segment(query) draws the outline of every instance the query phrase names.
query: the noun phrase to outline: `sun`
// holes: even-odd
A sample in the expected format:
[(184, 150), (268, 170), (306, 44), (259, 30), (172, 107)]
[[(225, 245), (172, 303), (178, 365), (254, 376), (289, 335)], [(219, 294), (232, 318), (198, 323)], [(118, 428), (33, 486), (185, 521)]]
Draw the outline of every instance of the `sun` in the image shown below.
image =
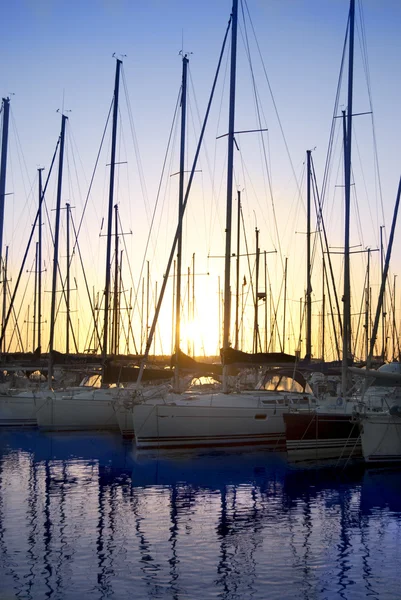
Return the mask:
[(191, 321), (186, 323), (181, 323), (181, 349), (185, 352), (194, 357), (199, 356), (214, 356), (218, 350), (218, 334), (214, 327), (202, 321)]

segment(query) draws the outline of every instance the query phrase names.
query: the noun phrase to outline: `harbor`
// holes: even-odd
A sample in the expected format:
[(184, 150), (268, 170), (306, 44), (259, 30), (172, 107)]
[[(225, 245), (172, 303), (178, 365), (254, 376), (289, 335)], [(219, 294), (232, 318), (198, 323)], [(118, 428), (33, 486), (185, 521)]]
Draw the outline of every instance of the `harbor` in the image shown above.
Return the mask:
[(2, 595), (6, 598), (130, 598), (133, 594), (141, 598), (219, 598), (235, 600), (242, 598), (357, 598), (368, 597), (392, 600), (398, 596), (399, 588), (401, 507), (398, 470), (366, 469), (361, 465), (344, 470), (333, 464), (325, 467), (291, 466), (284, 455), (263, 452), (205, 451), (138, 455), (115, 434), (45, 434), (37, 432), (16, 432), (0, 435), (0, 578)]
[[(205, 45), (202, 63), (182, 32), (173, 70), (163, 49), (164, 36), (177, 35), (177, 23), (161, 6), (155, 25), (160, 32), (158, 61), (142, 63), (154, 7), (144, 6), (136, 23), (138, 39), (126, 27), (133, 7), (118, 8), (115, 17), (136, 60), (114, 50), (105, 69), (89, 47), (81, 66), (93, 64), (93, 90), (83, 76), (77, 93), (65, 94), (52, 122), (43, 126), (38, 147), (47, 161), (39, 164), (31, 140), (21, 144), (16, 122), (23, 106), (12, 92), (2, 95), (0, 116), (0, 598), (131, 598), (185, 598), (378, 599), (397, 598), (401, 506), (398, 492), (401, 464), (401, 321), (397, 285), (401, 175), (397, 159), (399, 119), (389, 126), (388, 98), (397, 96), (389, 71), (399, 40), (390, 27), (401, 13), (397, 6), (390, 7), (392, 19), (360, 0), (347, 0), (332, 8), (309, 0), (301, 19), (300, 7), (253, 5), (246, 0), (229, 0), (225, 8), (209, 6), (195, 26), (191, 10), (179, 17), (191, 27), (193, 44)], [(315, 70), (300, 61), (313, 47), (313, 13), (323, 30)], [(284, 44), (278, 28), (267, 37), (268, 11), (292, 33)], [(21, 118), (27, 139), (38, 123)], [(373, 38), (374, 60), (369, 59), (367, 30)], [(371, 92), (376, 83), (380, 90), (377, 112)], [(75, 7), (86, 23), (87, 8)], [(22, 87), (10, 69), (6, 78)], [(27, 60), (29, 48), (23, 42), (20, 52)], [(90, 100), (84, 111), (73, 102)], [(84, 33), (77, 26), (77, 50)], [(209, 31), (209, 46), (198, 33)], [(59, 59), (70, 51), (57, 49)], [(159, 27), (164, 17), (171, 28)]]

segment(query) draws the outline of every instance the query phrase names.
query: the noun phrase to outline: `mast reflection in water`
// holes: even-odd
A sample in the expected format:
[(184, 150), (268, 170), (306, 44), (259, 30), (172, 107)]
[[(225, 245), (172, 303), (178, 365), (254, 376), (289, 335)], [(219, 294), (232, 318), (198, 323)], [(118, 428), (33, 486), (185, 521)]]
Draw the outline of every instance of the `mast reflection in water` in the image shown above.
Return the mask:
[(216, 453), (139, 456), (116, 435), (84, 435), (1, 432), (0, 441), (0, 598), (146, 598), (292, 599), (377, 598), (381, 600), (399, 598), (401, 562), (401, 528), (400, 471), (350, 470), (289, 467), (284, 456), (261, 451), (249, 453)]

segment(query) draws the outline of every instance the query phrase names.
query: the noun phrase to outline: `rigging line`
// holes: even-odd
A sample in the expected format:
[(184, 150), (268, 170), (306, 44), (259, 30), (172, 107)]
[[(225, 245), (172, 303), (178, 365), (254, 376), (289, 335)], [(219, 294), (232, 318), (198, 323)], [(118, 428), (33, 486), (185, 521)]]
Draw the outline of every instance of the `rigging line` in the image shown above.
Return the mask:
[(336, 118), (338, 111), (339, 101), (344, 68), (346, 51), (349, 32), (349, 16), (345, 36), (338, 80), (333, 112), (331, 127), (329, 137), (328, 147), (326, 155), (326, 159), (321, 189), (321, 202), (323, 208), (329, 177), (329, 167), (331, 163), (331, 159), (333, 147), (334, 134), (336, 126)]
[[(182, 216), (184, 216), (193, 179), (208, 119), (214, 95), (222, 60), (229, 31), (231, 26), (232, 16), (230, 15), (224, 38), (212, 87), (207, 107), (206, 112), (194, 158), (193, 163), (182, 206)], [(137, 380), (137, 386), (140, 385), (145, 363), (148, 357), (160, 310), (170, 270), (179, 236), (180, 224), (178, 224), (176, 230), (171, 251), (169, 257), (166, 271), (164, 277), (155, 313), (150, 330), (143, 359), (141, 362), (140, 371)]]
[[(264, 62), (258, 40), (256, 34), (252, 19), (251, 18), (247, 0), (243, 0), (241, 0), (242, 12), (243, 10), (243, 1), (245, 2), (246, 9), (255, 41), (258, 51), (264, 73), (271, 97), (276, 116), (283, 139), (287, 154), (291, 167), (295, 181), (297, 182), (295, 171), (291, 157), (289, 149), (277, 107), (273, 93), (267, 73), (266, 67)], [(245, 24), (245, 18), (244, 21)]]
[[(337, 311), (340, 329), (340, 333), (342, 336), (342, 321), (339, 304), (332, 263), (329, 248), (326, 229), (322, 211), (313, 159), (312, 155), (311, 158), (312, 179), (315, 192), (313, 195), (314, 197), (315, 209), (317, 217), (317, 228), (323, 233), (324, 245), (321, 234), (319, 236), (322, 254), (324, 257), (324, 247), (325, 245), (329, 265), (329, 269), (325, 269), (326, 273), (326, 279), (330, 305), (331, 308), (332, 306), (331, 294), (327, 270), (329, 270)], [(335, 340), (338, 358), (340, 361), (340, 354), (336, 331), (333, 311), (331, 310), (330, 311), (332, 318), (333, 333)]]
[[(371, 205), (369, 201), (369, 194), (368, 189), (366, 184), (366, 180), (364, 176), (363, 165), (360, 153), (360, 149), (357, 138), (354, 131), (353, 136), (354, 141), (355, 139), (355, 144), (357, 151), (360, 163), (360, 167), (362, 172), (362, 176), (366, 197), (368, 201), (367, 202), (370, 217), (373, 231), (376, 229), (371, 209)], [(360, 222), (360, 218), (358, 205), (356, 205), (356, 208), (358, 216), (358, 224), (361, 228)], [(363, 241), (363, 236), (360, 231), (361, 238)], [(356, 186), (354, 192), (356, 196)], [(363, 244), (364, 248), (365, 246), (364, 242)], [(355, 181), (354, 177), (353, 178)]]
[(377, 178), (377, 183), (379, 188), (379, 192), (382, 214), (382, 222), (385, 223), (384, 214), (384, 209), (382, 187), (379, 167), (377, 143), (373, 106), (371, 82), (366, 37), (366, 32), (364, 22), (362, 1), (358, 3), (359, 9), (362, 42), (361, 42), (363, 63), (365, 71), (366, 82), (367, 86), (371, 116), (374, 151), (376, 171), (375, 175)]
[[(196, 129), (194, 116), (194, 112), (192, 108), (192, 98), (188, 94), (187, 103), (187, 109), (188, 117), (190, 117), (194, 139), (196, 139)], [(197, 112), (198, 119), (200, 122), (200, 117), (198, 107), (196, 101), (196, 97), (194, 88), (191, 84), (192, 93), (195, 100), (195, 105)], [(197, 231), (199, 222), (194, 215), (191, 215), (193, 224)], [(209, 169), (208, 152), (207, 154), (206, 141), (204, 144), (204, 152), (206, 157), (206, 161)], [(186, 132), (187, 137), (186, 144), (186, 148), (189, 148), (188, 138), (190, 131), (189, 123)], [(201, 231), (198, 231), (199, 238), (202, 242), (206, 239), (206, 235), (202, 235)], [(188, 237), (188, 228), (184, 228), (184, 235)], [(205, 204), (203, 201), (203, 213), (205, 218)], [(204, 252), (207, 254), (207, 244)], [(204, 191), (202, 188), (202, 194), (204, 198)], [(187, 164), (188, 162), (188, 154), (186, 158)], [(190, 78), (190, 83), (192, 84), (192, 79)], [(188, 164), (187, 165), (187, 171), (188, 169)], [(199, 166), (202, 167), (201, 163)]]
[[(242, 204), (241, 202), (241, 216), (242, 230), (244, 239), (248, 268), (248, 273), (250, 280), (250, 286), (252, 294), (252, 300), (255, 305), (255, 294), (253, 286), (253, 269), (251, 268), (250, 259), (250, 255), (249, 251), (248, 242), (245, 226)], [(248, 295), (249, 293), (249, 287), (248, 289)]]
[[(129, 258), (129, 255), (124, 235), (122, 235), (122, 240), (124, 247), (126, 253), (128, 266), (133, 287), (134, 291), (134, 298), (137, 297), (138, 291), (135, 285), (133, 275)], [(132, 326), (132, 320), (129, 320), (128, 325), (129, 329), (131, 332), (132, 337), (136, 353), (138, 354), (135, 338)], [(120, 212), (118, 212), (118, 220), (120, 227), (121, 232), (122, 230), (122, 225)], [(124, 291), (124, 298), (126, 302), (125, 289)]]
[(143, 256), (143, 259), (138, 280), (138, 284), (137, 293), (134, 298), (133, 314), (138, 302), (138, 295), (140, 287), (140, 283), (142, 279), (145, 265), (147, 252), (149, 247), (151, 235), (153, 228), (161, 190), (162, 184), (164, 177), (169, 150), (176, 120), (177, 112), (180, 104), (181, 92), (181, 86), (180, 86), (171, 126), (165, 155), (163, 163), (162, 170), (157, 191), (155, 205), (153, 211), (151, 222), (147, 239)]
[[(277, 244), (278, 246), (280, 259), (282, 268), (284, 269), (284, 265), (281, 245), (275, 209), (271, 177), (270, 171), (268, 167), (268, 163), (265, 143), (263, 133), (261, 132), (260, 136), (267, 175), (273, 215), (274, 225), (276, 232)], [(243, 2), (241, 2), (241, 7), (243, 16), (246, 45), (246, 49), (249, 66), (251, 73), (252, 84), (256, 109), (257, 113), (257, 118), (259, 129), (262, 129), (262, 123), (260, 113), (260, 108), (259, 104), (255, 78), (250, 52), (249, 42), (243, 6)], [(296, 180), (295, 173), (289, 153), (284, 134), (280, 121), (279, 122), (281, 130), (287, 150), (294, 177)], [(252, 22), (248, 11), (248, 15), (252, 27)], [(271, 95), (272, 95), (272, 91), (268, 82)], [(276, 110), (276, 114), (279, 121), (277, 109)], [(275, 103), (273, 98), (273, 103), (276, 109)], [(256, 39), (256, 34), (254, 33), (255, 39)], [(259, 47), (257, 41), (256, 41), (258, 47)], [(247, 7), (246, 0), (245, 3)]]
[(138, 169), (138, 173), (140, 181), (145, 207), (145, 209), (148, 221), (148, 226), (150, 223), (149, 200), (146, 185), (146, 180), (144, 176), (142, 164), (136, 132), (133, 119), (132, 110), (127, 87), (124, 69), (122, 65), (122, 78), (126, 101), (127, 103), (127, 108), (132, 137), (134, 146)]
[[(302, 202), (302, 195), (298, 185), (298, 181), (296, 176), (294, 167), (276, 104), (261, 54), (258, 42), (246, 0), (244, 0), (247, 10), (248, 16), (257, 46), (268, 85), (276, 115), (282, 135), (294, 179), (299, 192), (299, 196)], [(262, 131), (259, 138), (262, 145), (263, 153), (270, 192), (271, 202), (278, 249), (282, 268), (284, 272), (284, 264), (275, 206), (272, 184), (271, 175), (268, 164), (265, 141)], [(262, 129), (262, 124), (260, 112), (260, 101), (258, 101), (258, 94), (256, 86), (256, 82), (252, 62), (243, 4), (241, 0), (241, 8), (243, 17), (247, 56), (251, 73), (255, 104), (257, 112), (257, 116), (259, 128)], [(294, 330), (291, 312), (289, 313), (290, 323)]]
[[(156, 240), (159, 239), (161, 228), (165, 229), (165, 223), (170, 217), (170, 204), (167, 200), (171, 197), (172, 181), (171, 176), (166, 179), (160, 212), (157, 224), (154, 225), (155, 231), (155, 236)], [(174, 128), (172, 132), (172, 136), (169, 140), (166, 150), (166, 160), (170, 148), (172, 149), (169, 157), (169, 161), (166, 169), (167, 173), (173, 173), (173, 163), (175, 159), (173, 155), (173, 151), (175, 147), (179, 129), (178, 109), (180, 104), (176, 107), (178, 111), (174, 113), (174, 120), (172, 125)], [(155, 258), (157, 251), (157, 245), (153, 243), (153, 239), (150, 238), (149, 243), (152, 242), (152, 254), (149, 259), (151, 262)], [(163, 213), (167, 203), (167, 214), (165, 220), (163, 217)], [(182, 89), (180, 86), (179, 97), (181, 97)], [(175, 206), (174, 204), (174, 222), (175, 220)], [(161, 180), (160, 185), (163, 184)]]
[[(221, 189), (223, 185), (224, 175), (223, 169), (220, 169), (220, 179), (217, 194), (216, 191), (216, 186), (215, 182), (216, 180), (217, 158), (217, 143), (218, 133), (222, 116), (223, 108), (224, 90), (225, 92), (228, 71), (230, 62), (230, 53), (228, 50), (227, 53), (225, 63), (224, 73), (222, 81), (219, 109), (217, 119), (215, 134), (213, 165), (211, 181), (212, 191), (212, 202), (215, 209), (214, 211), (210, 210), (209, 230), (210, 234), (209, 239), (209, 254), (211, 246), (214, 228), (214, 225), (217, 221), (219, 225), (219, 231), (224, 231), (224, 227), (221, 222), (219, 209), (219, 199), (221, 195)], [(226, 148), (224, 158), (224, 164), (227, 164), (227, 155), (228, 151)], [(230, 47), (231, 41), (229, 41), (229, 49)]]
[[(358, 232), (360, 236), (360, 240), (362, 244), (363, 247), (365, 247), (362, 225), (361, 221), (360, 214), (358, 199), (357, 193), (355, 185), (353, 187), (353, 192), (352, 192), (354, 203), (354, 208), (356, 215), (356, 219)], [(351, 167), (351, 172), (353, 176), (353, 170)], [(354, 139), (355, 141), (355, 137), (354, 135)]]
[[(192, 76), (191, 70), (188, 64), (188, 72), (192, 97), (193, 97), (198, 121), (197, 125), (201, 128), (201, 118), (193, 81)], [(203, 149), (207, 166), (210, 181), (213, 182), (212, 169), (208, 149), (205, 141), (204, 145), (204, 149)], [(202, 192), (203, 200), (202, 204), (204, 220), (204, 223), (206, 223), (206, 202), (204, 201), (205, 193), (204, 186), (203, 175), (201, 170)], [(208, 249), (210, 249), (210, 237), (207, 241), (206, 248), (206, 254), (208, 253)], [(212, 183), (212, 197), (214, 197), (214, 187)], [(209, 226), (208, 230), (209, 236), (211, 235), (211, 229)], [(193, 113), (191, 111), (192, 120), (194, 121), (193, 117)], [(193, 128), (195, 132), (195, 126), (193, 122)], [(205, 239), (206, 241), (206, 234)]]
[[(22, 307), (25, 306), (24, 301), (27, 293), (27, 289), (31, 279), (32, 269), (29, 271), (29, 275), (26, 282), (25, 288), (23, 292), (18, 312), (17, 314), (13, 313), (14, 318), (15, 322), (15, 327), (9, 342), (7, 351), (10, 352), (11, 345), (13, 340), (16, 329), (17, 329), (17, 337), (19, 337), (19, 341), (21, 345), (22, 351), (24, 353), (24, 345), (22, 341), (22, 337), (18, 325), (19, 318), (22, 310)], [(29, 348), (29, 341), (28, 346)], [(27, 350), (28, 352), (28, 347)]]
[[(71, 152), (76, 181), (76, 183), (78, 190), (78, 196), (80, 200), (82, 197), (79, 180), (78, 173), (77, 165), (75, 159), (75, 153), (77, 151), (79, 161), (82, 168), (82, 161), (79, 154), (78, 148), (71, 130), (71, 126), (69, 126), (68, 130), (70, 141)], [(74, 195), (72, 191), (69, 197), (73, 199)], [(67, 161), (69, 165), (69, 153), (67, 153)], [(75, 253), (73, 249), (71, 254)], [(75, 148), (75, 152), (74, 151)]]
[[(64, 299), (66, 304), (66, 278), (63, 280), (61, 276), (61, 269), (58, 264), (59, 275), (61, 283), (62, 289), (61, 288), (62, 293), (59, 299), (57, 309), (55, 315), (55, 323), (59, 313), (61, 309), (61, 304)], [(68, 320), (72, 335), (76, 353), (78, 353), (78, 348), (74, 330), (71, 318), (71, 314), (68, 314)]]
[(92, 174), (89, 186), (82, 213), (81, 218), (79, 222), (75, 237), (75, 241), (73, 245), (72, 252), (75, 252), (75, 247), (78, 243), (78, 236), (79, 236), (83, 221), (92, 188), (94, 179), (98, 164), (108, 124), (113, 105), (114, 99), (113, 99), (110, 106), (108, 115), (107, 117), (105, 127), (102, 136), (98, 153), (95, 161), (95, 165)]
[[(361, 302), (359, 311), (358, 320), (356, 331), (355, 331), (353, 327), (351, 327), (351, 335), (354, 335), (353, 344), (353, 355), (355, 356), (357, 352), (357, 346), (359, 338), (359, 334), (361, 322), (363, 311), (362, 311), (365, 300), (365, 290), (367, 274), (366, 272), (365, 277), (365, 283), (363, 289), (363, 291), (361, 297)], [(363, 345), (363, 341), (362, 339), (362, 343)]]
[[(55, 323), (59, 312), (62, 299), (66, 302), (66, 294), (65, 283), (67, 279), (63, 280), (62, 275), (61, 268), (59, 259), (57, 262), (57, 269), (59, 278), (61, 283), (61, 287), (62, 295), (59, 300), (55, 316)], [(50, 233), (53, 247), (55, 242), (51, 225), (50, 217), (46, 201), (44, 202), (49, 228)], [(74, 339), (74, 343), (76, 347), (75, 337), (73, 330), (71, 325), (71, 327)], [(70, 266), (72, 259), (72, 254), (70, 260)], [(76, 241), (78, 244), (78, 240), (76, 236)], [(75, 244), (74, 247), (75, 249)]]
[[(11, 121), (14, 135), (17, 142), (17, 153), (19, 165), (22, 173), (23, 171), (21, 164), (21, 157), (24, 169), (25, 167), (25, 175), (28, 181), (29, 181), (28, 169), (26, 164), (25, 155), (24, 155), (19, 135), (14, 116), (12, 109), (11, 111), (10, 109)], [(27, 206), (31, 208), (28, 203), (30, 197), (32, 193), (34, 182), (32, 182), (30, 192), (27, 194), (25, 182), (25, 178), (22, 176), (22, 182), (26, 199), (22, 212), (24, 212), (24, 207)], [(30, 220), (32, 215), (29, 215)]]
[(78, 237), (77, 232), (75, 226), (73, 215), (71, 213), (71, 222), (74, 234), (76, 238), (77, 242), (76, 246), (78, 250), (78, 253), (81, 265), (85, 284), (93, 319), (95, 331), (97, 336), (100, 349), (102, 349), (97, 323), (97, 320), (95, 314), (95, 309), (92, 303), (92, 300), (89, 288), (85, 270), (82, 257), (80, 246), (78, 242)]
[[(248, 181), (253, 192), (258, 206), (260, 209), (262, 214), (262, 218), (268, 232), (269, 237), (273, 247), (275, 247), (275, 243), (273, 238), (269, 230), (268, 222), (264, 216), (263, 212), (263, 208), (259, 200), (258, 195), (254, 186), (252, 177), (243, 158), (243, 155), (240, 148), (239, 154), (240, 152), (240, 159), (241, 163), (243, 180), (245, 185), (247, 180), (245, 176), (246, 174), (248, 177)], [(238, 188), (239, 186), (238, 182), (237, 184)]]
[[(126, 342), (128, 341), (129, 344), (129, 334), (131, 330), (131, 332), (132, 338), (134, 346), (135, 353), (139, 355), (137, 346), (132, 327), (132, 323), (130, 319), (129, 318), (129, 312), (128, 314), (128, 331), (126, 334), (125, 327), (125, 319), (122, 320), (122, 324), (124, 329), (124, 333), (126, 338)], [(126, 291), (124, 288), (123, 281), (122, 283), (123, 287), (123, 291), (122, 292), (124, 296), (126, 307), (128, 306)]]
[[(336, 170), (334, 176), (333, 175), (335, 166), (334, 164), (334, 160), (330, 162), (328, 186), (332, 178), (336, 182), (340, 181), (340, 173), (342, 177), (341, 182), (342, 182), (344, 177), (344, 162), (343, 158), (344, 154), (344, 143), (342, 127), (337, 127), (337, 136), (335, 142), (335, 147), (339, 146), (339, 138), (341, 141), (341, 150)], [(333, 218), (338, 217), (342, 219), (343, 210), (339, 211), (338, 208), (339, 201), (343, 209), (344, 195), (342, 192), (340, 202), (336, 197), (337, 191), (337, 183), (333, 185), (331, 202), (328, 206), (329, 199), (327, 194), (325, 197), (326, 201), (325, 201), (327, 217), (327, 223), (333, 223)], [(340, 186), (344, 187), (342, 183), (340, 184)], [(323, 202), (324, 198), (320, 201)]]
[[(23, 352), (23, 344), (22, 337), (19, 326), (18, 321), (18, 320), (14, 306), (13, 307), (14, 328), (17, 330), (17, 335), (18, 341)], [(7, 290), (9, 299), (11, 299), (11, 291), (9, 283), (9, 281), (7, 281)], [(10, 347), (8, 350), (9, 351)]]
[[(23, 259), (17, 279), (13, 294), (4, 323), (1, 335), (0, 336), (0, 348), (2, 347), (3, 339), (3, 334), (6, 330), (8, 322), (18, 289), (18, 288), (25, 264), (36, 225), (38, 219), (39, 213), (39, 206), (34, 220), (28, 242)], [(42, 204), (54, 163), (57, 153), (58, 148), (60, 143), (60, 137), (59, 135), (56, 145), (55, 151), (52, 159), (50, 168), (46, 182), (42, 192), (42, 196), (40, 202)]]

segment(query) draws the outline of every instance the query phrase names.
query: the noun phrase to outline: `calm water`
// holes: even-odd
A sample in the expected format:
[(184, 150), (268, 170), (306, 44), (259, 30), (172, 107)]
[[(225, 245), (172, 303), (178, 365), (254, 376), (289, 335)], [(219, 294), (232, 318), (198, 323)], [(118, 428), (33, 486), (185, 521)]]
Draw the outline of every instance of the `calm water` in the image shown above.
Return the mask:
[(0, 434), (0, 598), (50, 598), (55, 599), (102, 598), (219, 599), (223, 600), (272, 599), (401, 599), (401, 470), (323, 469), (288, 466), (284, 457), (262, 452), (242, 453), (213, 453), (140, 456), (118, 436), (102, 434), (97, 435), (41, 434), (37, 432)]

